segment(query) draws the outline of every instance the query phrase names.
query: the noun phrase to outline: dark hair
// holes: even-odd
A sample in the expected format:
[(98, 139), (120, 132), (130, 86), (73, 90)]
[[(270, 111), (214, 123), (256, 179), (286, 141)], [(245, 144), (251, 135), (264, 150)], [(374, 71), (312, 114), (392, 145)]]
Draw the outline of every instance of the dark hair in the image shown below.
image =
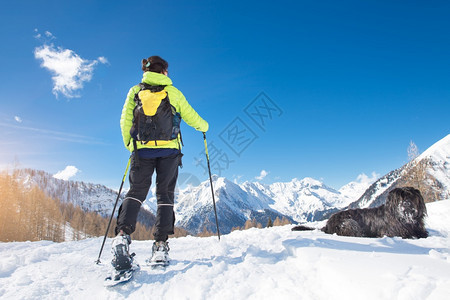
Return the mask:
[(143, 59), (142, 62), (142, 69), (144, 72), (148, 71), (152, 72), (161, 73), (168, 70), (168, 62), (158, 56), (152, 56), (147, 59)]

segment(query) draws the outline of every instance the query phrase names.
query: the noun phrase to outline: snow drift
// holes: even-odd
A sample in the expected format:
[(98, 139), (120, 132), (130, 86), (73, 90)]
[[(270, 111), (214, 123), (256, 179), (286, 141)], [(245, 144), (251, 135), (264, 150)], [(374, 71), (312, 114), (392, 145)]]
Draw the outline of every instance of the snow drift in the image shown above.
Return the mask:
[[(108, 250), (111, 240), (109, 240), (100, 265), (95, 264), (102, 238), (95, 238), (74, 242), (55, 243), (46, 241), (14, 243), (0, 243), (0, 299), (147, 299), (151, 297), (157, 299), (348, 299), (447, 299), (450, 292), (450, 224), (447, 219), (450, 212), (450, 200), (427, 204), (428, 213), (427, 228), (430, 232), (430, 238), (415, 240), (383, 237), (378, 239), (343, 237), (325, 234), (319, 231), (303, 232), (292, 232), (289, 226), (237, 231), (223, 236), (219, 243), (216, 237), (205, 238), (185, 237), (170, 240), (172, 265), (164, 271), (143, 268), (129, 284), (107, 289), (102, 285), (112, 257)], [(150, 255), (152, 241), (134, 241), (130, 247), (137, 255), (137, 260), (142, 262)]]

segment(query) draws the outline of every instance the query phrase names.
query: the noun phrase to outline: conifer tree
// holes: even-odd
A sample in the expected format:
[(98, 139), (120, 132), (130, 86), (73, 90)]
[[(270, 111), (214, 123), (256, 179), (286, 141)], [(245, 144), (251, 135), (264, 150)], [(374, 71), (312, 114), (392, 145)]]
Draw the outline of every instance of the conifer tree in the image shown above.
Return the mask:
[(281, 221), (281, 226), (286, 225), (288, 225), (292, 223), (285, 217), (283, 217)]
[(232, 227), (231, 232), (238, 230), (241, 230), (241, 227), (237, 226), (236, 227)]
[(249, 229), (253, 227), (253, 224), (251, 220), (247, 220), (244, 225), (244, 230), (245, 230)]
[(281, 221), (278, 216), (277, 216), (274, 222), (273, 221), (273, 226), (280, 226), (281, 225)]

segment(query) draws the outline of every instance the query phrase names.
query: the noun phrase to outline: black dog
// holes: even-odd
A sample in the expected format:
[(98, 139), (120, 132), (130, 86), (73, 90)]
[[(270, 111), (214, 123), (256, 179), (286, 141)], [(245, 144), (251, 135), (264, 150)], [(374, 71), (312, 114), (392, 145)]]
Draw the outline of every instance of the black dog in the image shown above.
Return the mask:
[[(424, 219), (427, 213), (425, 204), (422, 196), (419, 190), (411, 187), (405, 187), (403, 188), (397, 188), (390, 191), (386, 203), (376, 208), (354, 209), (343, 211), (333, 214), (322, 229), (324, 233), (335, 234), (344, 236), (367, 237), (381, 237), (385, 236), (392, 237), (396, 236), (404, 238), (426, 238), (428, 233), (424, 226)], [(293, 231), (314, 230), (311, 228), (302, 225), (292, 228)]]

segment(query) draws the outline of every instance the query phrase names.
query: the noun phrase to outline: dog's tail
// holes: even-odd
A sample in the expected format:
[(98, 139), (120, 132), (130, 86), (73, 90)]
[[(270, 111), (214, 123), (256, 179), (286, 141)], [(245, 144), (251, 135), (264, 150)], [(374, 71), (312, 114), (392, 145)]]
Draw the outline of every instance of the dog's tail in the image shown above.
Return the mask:
[(290, 230), (293, 231), (311, 231), (316, 229), (314, 228), (308, 227), (303, 225), (299, 225), (294, 227)]

